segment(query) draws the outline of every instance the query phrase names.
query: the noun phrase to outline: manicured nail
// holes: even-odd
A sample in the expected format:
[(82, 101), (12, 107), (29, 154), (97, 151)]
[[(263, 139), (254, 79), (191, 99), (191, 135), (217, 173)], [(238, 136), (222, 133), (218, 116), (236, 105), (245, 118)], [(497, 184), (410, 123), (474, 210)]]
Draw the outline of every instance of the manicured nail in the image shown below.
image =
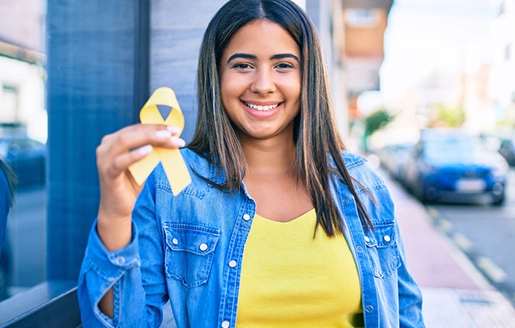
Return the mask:
[(182, 130), (178, 127), (174, 126), (168, 126), (167, 129), (170, 133), (175, 134), (182, 132), (180, 131)]
[(173, 143), (179, 147), (184, 147), (185, 145), (185, 141), (183, 139), (176, 137), (172, 137), (171, 140)]
[(138, 151), (140, 155), (146, 155), (152, 152), (153, 151), (153, 147), (151, 145), (148, 145), (141, 147), (136, 151)]
[(172, 134), (170, 131), (166, 130), (159, 130), (155, 132), (156, 137), (161, 138), (159, 139), (164, 139), (169, 138), (173, 135)]

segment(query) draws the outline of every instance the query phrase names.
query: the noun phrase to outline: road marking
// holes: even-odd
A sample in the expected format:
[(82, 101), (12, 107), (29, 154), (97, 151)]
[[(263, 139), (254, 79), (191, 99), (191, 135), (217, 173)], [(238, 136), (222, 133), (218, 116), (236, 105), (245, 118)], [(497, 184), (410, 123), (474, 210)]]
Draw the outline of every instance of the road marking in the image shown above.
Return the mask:
[(473, 246), (473, 244), (467, 237), (460, 233), (454, 233), (453, 238), (454, 242), (464, 251), (469, 253)]
[(434, 220), (439, 217), (439, 213), (434, 207), (430, 206), (426, 206), (426, 210), (429, 214), (432, 219)]
[(451, 222), (445, 219), (441, 218), (440, 218), (438, 222), (438, 226), (439, 226), (441, 230), (447, 233), (448, 233), (452, 230), (452, 226)]
[(480, 268), (481, 268), (484, 273), (493, 281), (497, 283), (501, 283), (505, 281), (507, 274), (489, 258), (487, 257), (481, 256), (476, 259), (476, 265)]

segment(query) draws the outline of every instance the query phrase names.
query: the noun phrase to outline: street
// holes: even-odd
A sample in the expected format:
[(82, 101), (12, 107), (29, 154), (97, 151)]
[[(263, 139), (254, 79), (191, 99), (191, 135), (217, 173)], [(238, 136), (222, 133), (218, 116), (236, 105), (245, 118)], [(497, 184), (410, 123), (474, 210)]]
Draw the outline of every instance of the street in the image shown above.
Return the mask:
[(481, 205), (432, 204), (425, 207), (434, 221), (433, 222), (443, 233), (447, 234), (485, 276), (491, 284), (504, 294), (515, 305), (515, 262), (513, 257), (515, 234), (515, 169), (511, 168), (505, 203), (501, 206)]

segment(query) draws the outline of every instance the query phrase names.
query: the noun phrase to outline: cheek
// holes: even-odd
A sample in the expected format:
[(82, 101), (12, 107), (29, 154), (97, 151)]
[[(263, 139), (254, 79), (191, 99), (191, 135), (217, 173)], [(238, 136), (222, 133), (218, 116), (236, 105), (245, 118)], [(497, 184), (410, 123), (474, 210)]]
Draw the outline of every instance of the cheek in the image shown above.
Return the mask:
[(243, 89), (243, 84), (240, 80), (236, 78), (232, 78), (229, 76), (225, 76), (225, 77), (221, 79), (221, 86), (220, 84), (222, 99), (230, 100), (227, 98), (232, 97), (236, 97), (240, 95)]
[(285, 93), (286, 94), (290, 97), (297, 98), (295, 97), (300, 98), (301, 87), (301, 83), (300, 76), (290, 76), (282, 78), (278, 81), (282, 86)]

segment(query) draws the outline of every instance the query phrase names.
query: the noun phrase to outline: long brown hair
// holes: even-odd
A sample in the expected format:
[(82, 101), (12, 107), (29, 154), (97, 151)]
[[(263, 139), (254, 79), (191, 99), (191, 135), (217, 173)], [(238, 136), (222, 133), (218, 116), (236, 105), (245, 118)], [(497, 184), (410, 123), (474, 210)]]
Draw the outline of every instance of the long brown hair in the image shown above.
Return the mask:
[(345, 147), (338, 133), (333, 115), (328, 81), (319, 40), (314, 26), (305, 12), (289, 0), (230, 0), (217, 12), (207, 27), (200, 50), (197, 80), (198, 86), (198, 114), (196, 130), (189, 147), (219, 167), (219, 174), (225, 175), (225, 181), (221, 184), (211, 183), (219, 188), (235, 192), (241, 187), (245, 174), (246, 160), (237, 134), (223, 107), (220, 94), (219, 66), (222, 55), (234, 33), (243, 26), (255, 20), (267, 20), (278, 24), (284, 28), (296, 42), (301, 50), (302, 56), (301, 109), (294, 122), (294, 141), (296, 145), (296, 157), (295, 168), (297, 175), (306, 186), (317, 213), (317, 227), (321, 225), (327, 235), (332, 236), (338, 233), (343, 233), (344, 224), (337, 206), (331, 194), (330, 175), (335, 174), (348, 188), (354, 197), (363, 225), (372, 229), (372, 224), (358, 196), (341, 154)]

